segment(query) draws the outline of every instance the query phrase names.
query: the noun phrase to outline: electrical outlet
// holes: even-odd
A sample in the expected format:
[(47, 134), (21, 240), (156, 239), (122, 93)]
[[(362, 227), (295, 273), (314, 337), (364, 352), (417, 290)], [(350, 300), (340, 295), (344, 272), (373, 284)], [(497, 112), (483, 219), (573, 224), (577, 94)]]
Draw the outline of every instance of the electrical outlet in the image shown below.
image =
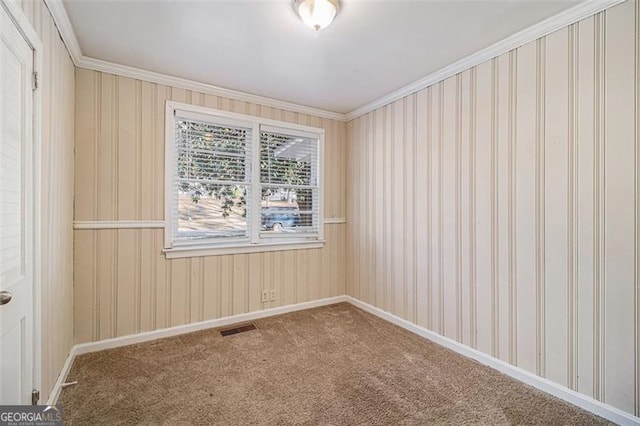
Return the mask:
[(270, 292), (270, 301), (275, 301), (276, 299), (276, 289), (271, 289)]
[(265, 303), (269, 301), (269, 290), (265, 290), (267, 289), (263, 290), (262, 289), (261, 296), (261, 302)]

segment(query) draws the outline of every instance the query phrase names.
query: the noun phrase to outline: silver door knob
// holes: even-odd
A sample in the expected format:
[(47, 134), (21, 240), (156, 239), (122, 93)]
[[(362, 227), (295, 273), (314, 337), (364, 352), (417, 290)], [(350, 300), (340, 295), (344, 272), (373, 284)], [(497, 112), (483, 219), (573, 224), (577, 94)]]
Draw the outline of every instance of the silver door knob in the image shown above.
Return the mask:
[(10, 302), (12, 298), (12, 294), (8, 291), (0, 291), (0, 305), (4, 305), (9, 303)]

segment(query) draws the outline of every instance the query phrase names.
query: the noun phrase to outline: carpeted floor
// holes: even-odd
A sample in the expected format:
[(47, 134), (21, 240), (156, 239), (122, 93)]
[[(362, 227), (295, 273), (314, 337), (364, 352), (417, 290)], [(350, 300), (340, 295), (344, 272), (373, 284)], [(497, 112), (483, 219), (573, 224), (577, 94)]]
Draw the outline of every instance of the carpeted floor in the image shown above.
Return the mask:
[(366, 313), (345, 303), (254, 321), (258, 329), (225, 337), (213, 329), (77, 357), (67, 381), (78, 380), (78, 385), (64, 389), (61, 396), (66, 422), (77, 424), (208, 424), (231, 425), (258, 424), (329, 424), (333, 425), (378, 424), (607, 424), (603, 420)]

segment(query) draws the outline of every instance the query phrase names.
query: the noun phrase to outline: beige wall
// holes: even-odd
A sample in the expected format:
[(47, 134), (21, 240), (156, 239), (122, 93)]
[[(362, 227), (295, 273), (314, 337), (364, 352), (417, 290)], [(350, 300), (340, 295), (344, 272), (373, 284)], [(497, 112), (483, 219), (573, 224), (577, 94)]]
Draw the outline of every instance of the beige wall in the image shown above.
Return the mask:
[(630, 1), (531, 43), (354, 120), (348, 124), (347, 180), (348, 206), (348, 294), (453, 339), (631, 413), (639, 414), (639, 248), (640, 98), (639, 87), (640, 5)]
[[(75, 230), (75, 299), (74, 308), (75, 342), (81, 343), (338, 295), (345, 294), (345, 224), (327, 224), (325, 228), (326, 246), (322, 249), (205, 257), (166, 260), (162, 253), (163, 229)], [(338, 122), (193, 92), (83, 69), (76, 69), (76, 180), (75, 221), (162, 220), (164, 204), (164, 141), (165, 100), (173, 100), (324, 128), (326, 132), (325, 163), (325, 218), (345, 218), (345, 124)], [(276, 288), (276, 302), (260, 303), (260, 293), (262, 288)]]
[(41, 225), (42, 233), (42, 359), (41, 374), (42, 378), (41, 401), (46, 400), (73, 344), (73, 232), (72, 228), (73, 204), (74, 79), (74, 66), (60, 37), (47, 8), (41, 0), (27, 0), (21, 2), (22, 8), (39, 37), (43, 47), (43, 66), (40, 78), (42, 94), (42, 221)]
[[(640, 16), (638, 4), (630, 1), (350, 122), (347, 133), (341, 123), (81, 69), (76, 70), (76, 205), (75, 220), (162, 220), (163, 206), (164, 100), (171, 99), (326, 128), (326, 216), (341, 218), (347, 209), (350, 226), (326, 225), (327, 247), (315, 250), (168, 260), (161, 254), (162, 229), (75, 230), (75, 291), (72, 266), (74, 69), (43, 2), (23, 0), (22, 7), (44, 44), (43, 96), (43, 301), (43, 399), (47, 396), (73, 342), (84, 342), (335, 295), (348, 293), (430, 329), (632, 413), (640, 414), (638, 284), (639, 140), (638, 71)], [(260, 288), (278, 288), (277, 302), (260, 304)], [(345, 281), (346, 255), (352, 260)]]

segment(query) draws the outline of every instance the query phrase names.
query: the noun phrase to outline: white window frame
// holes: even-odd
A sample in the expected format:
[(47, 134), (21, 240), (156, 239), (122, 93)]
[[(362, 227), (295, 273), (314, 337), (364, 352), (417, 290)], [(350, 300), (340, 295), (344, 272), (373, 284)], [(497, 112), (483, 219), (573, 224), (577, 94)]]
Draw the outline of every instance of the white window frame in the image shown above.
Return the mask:
[[(165, 133), (165, 218), (164, 223), (165, 237), (164, 252), (167, 258), (176, 258), (289, 250), (320, 248), (324, 246), (324, 219), (323, 215), (324, 195), (324, 129), (209, 108), (172, 101), (166, 101)], [(175, 123), (176, 111), (180, 111), (180, 115), (208, 121), (234, 124), (252, 129), (252, 142), (251, 186), (256, 189), (260, 184), (260, 134), (262, 127), (266, 131), (277, 130), (286, 134), (315, 138), (318, 140), (318, 168), (317, 172), (318, 200), (318, 232), (299, 237), (260, 236), (261, 230), (261, 192), (253, 189), (250, 207), (249, 239), (227, 241), (198, 240), (190, 242), (174, 242), (173, 237), (177, 219), (174, 215), (173, 205), (175, 194), (174, 178), (177, 165), (175, 155)]]

